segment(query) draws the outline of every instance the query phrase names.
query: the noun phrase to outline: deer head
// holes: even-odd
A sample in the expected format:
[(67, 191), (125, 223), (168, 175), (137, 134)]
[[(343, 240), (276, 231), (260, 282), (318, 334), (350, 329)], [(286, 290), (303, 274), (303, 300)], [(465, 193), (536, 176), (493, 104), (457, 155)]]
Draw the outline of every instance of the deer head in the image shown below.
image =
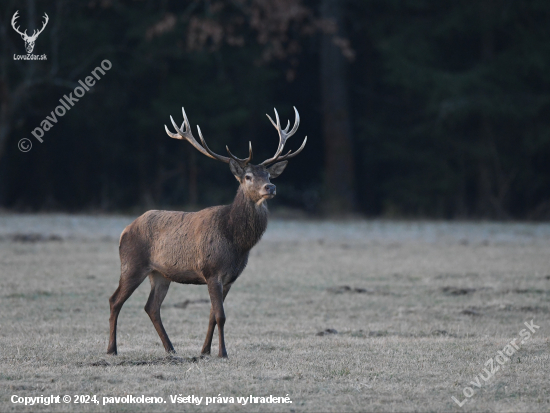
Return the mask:
[(170, 119), (177, 133), (171, 133), (165, 124), (166, 134), (175, 139), (186, 140), (200, 152), (209, 157), (229, 164), (230, 170), (238, 181), (245, 195), (253, 202), (260, 204), (265, 200), (273, 198), (276, 194), (276, 188), (269, 179), (278, 177), (284, 170), (287, 164), (287, 160), (299, 154), (305, 147), (307, 140), (307, 135), (300, 148), (294, 152), (289, 152), (281, 156), (285, 144), (288, 138), (295, 134), (301, 121), (298, 112), (294, 106), (296, 119), (293, 127), (289, 132), (290, 122), (283, 130), (280, 124), (279, 116), (275, 108), (276, 123), (268, 114), (269, 119), (278, 132), (279, 136), (279, 145), (274, 156), (257, 165), (250, 164), (253, 155), (251, 143), (249, 141), (249, 158), (241, 159), (233, 155), (227, 146), (226, 147), (229, 157), (219, 155), (210, 150), (203, 137), (199, 125), (197, 129), (202, 145), (197, 142), (193, 136), (190, 125), (185, 112), (182, 107), (184, 121), (180, 129), (171, 116)]
[(16, 21), (18, 17), (18, 11), (16, 11), (12, 18), (12, 26), (15, 31), (20, 34), (22, 38), (25, 42), (25, 47), (28, 54), (32, 53), (34, 48), (35, 42), (40, 33), (43, 31), (49, 20), (48, 14), (44, 13), (45, 20), (41, 29), (39, 30), (34, 30), (33, 35), (29, 37), (26, 33), (27, 29), (23, 32), (19, 31), (19, 26), (16, 27)]

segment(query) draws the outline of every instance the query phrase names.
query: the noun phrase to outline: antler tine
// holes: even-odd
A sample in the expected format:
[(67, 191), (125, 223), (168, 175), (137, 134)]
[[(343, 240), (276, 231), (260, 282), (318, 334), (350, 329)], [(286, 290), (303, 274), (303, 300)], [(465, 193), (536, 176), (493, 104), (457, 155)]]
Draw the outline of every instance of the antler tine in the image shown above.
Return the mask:
[(16, 21), (19, 17), (18, 13), (19, 13), (18, 9), (14, 14), (11, 21), (13, 29), (19, 34), (22, 36), (25, 35), (26, 37), (26, 29), (24, 33), (19, 30), (19, 26), (16, 27)]
[(287, 125), (284, 130), (286, 132), (288, 132), (288, 130), (290, 126), (290, 122), (291, 121), (287, 120)]
[(243, 167), (247, 165), (252, 159), (253, 154), (251, 142), (249, 140), (249, 157), (245, 159), (238, 158), (234, 155), (233, 155), (228, 147), (227, 145), (226, 148), (226, 149), (229, 155)]
[[(266, 114), (266, 115), (269, 119), (273, 125), (274, 127), (278, 129), (278, 128), (277, 124), (273, 121), (269, 114)], [(276, 110), (275, 111), (277, 114)]]
[(197, 124), (197, 128), (199, 135), (199, 137), (205, 150), (206, 150), (210, 157), (221, 161), (225, 163), (229, 163), (230, 159), (224, 156), (219, 155), (215, 153), (211, 150), (210, 149), (206, 143), (199, 126)]
[(213, 159), (219, 160), (225, 163), (229, 163), (229, 158), (219, 155), (211, 151), (206, 144), (201, 132), (200, 127), (197, 125), (199, 136), (203, 144), (203, 146), (196, 141), (192, 134), (192, 130), (185, 112), (184, 108), (182, 106), (182, 110), (184, 121), (181, 128), (178, 127), (176, 123), (170, 115), (170, 119), (177, 133), (175, 134), (169, 131), (168, 127), (165, 124), (165, 129), (167, 134), (172, 138), (181, 140), (184, 139), (186, 140), (201, 153)]
[(275, 155), (273, 158), (275, 158), (279, 155), (283, 148), (285, 143), (286, 143), (286, 137), (283, 136), (287, 133), (287, 131), (289, 124), (289, 120), (288, 123), (287, 128), (284, 129), (286, 130), (281, 130), (280, 121), (280, 119), (277, 111), (275, 107), (274, 110), (277, 123), (273, 122), (272, 118), (267, 114), (266, 115), (277, 130), (279, 134), (279, 145)]
[(291, 136), (296, 132), (299, 126), (300, 122), (300, 117), (298, 112), (296, 108), (294, 106), (295, 116), (296, 118), (295, 123), (293, 127), (288, 136), (290, 137)]
[[(182, 114), (184, 119), (184, 123), (183, 121), (182, 126), (185, 125), (186, 129), (184, 130), (189, 131), (191, 131), (191, 127), (189, 122), (185, 111), (183, 107), (182, 108)], [(183, 127), (182, 128), (183, 130)]]
[(275, 123), (269, 115), (267, 116), (273, 125), (277, 130), (279, 134), (279, 145), (277, 150), (274, 156), (264, 161), (261, 165), (267, 165), (278, 160), (290, 159), (289, 158), (293, 157), (302, 151), (308, 138), (306, 137), (301, 147), (296, 152), (292, 153), (290, 151), (285, 155), (281, 157), (280, 155), (282, 152), (288, 138), (295, 134), (299, 126), (300, 122), (300, 118), (297, 109), (293, 106), (295, 113), (295, 122), (293, 127), (289, 132), (290, 122), (288, 121), (285, 129), (281, 129), (278, 113), (275, 108), (275, 113), (277, 122)]
[(44, 13), (45, 17), (45, 20), (41, 29), (36, 29), (33, 31), (33, 35), (30, 38), (34, 40), (38, 37), (38, 36), (45, 28), (49, 20), (47, 13)]
[(302, 144), (298, 150), (292, 153), (289, 151), (286, 155), (282, 156), (281, 156), (276, 160), (281, 161), (288, 159), (289, 159), (299, 154), (304, 148), (306, 144), (307, 140), (307, 136), (306, 136)]
[[(170, 119), (172, 124), (178, 133), (178, 136), (182, 136), (183, 137), (188, 138), (187, 133), (190, 130), (187, 128), (187, 126), (186, 129), (181, 128), (183, 129), (178, 128), (176, 123), (171, 115), (170, 114)], [(181, 139), (180, 137), (179, 139)]]
[(274, 109), (277, 122), (277, 127), (280, 131), (280, 119), (277, 111), (275, 107)]

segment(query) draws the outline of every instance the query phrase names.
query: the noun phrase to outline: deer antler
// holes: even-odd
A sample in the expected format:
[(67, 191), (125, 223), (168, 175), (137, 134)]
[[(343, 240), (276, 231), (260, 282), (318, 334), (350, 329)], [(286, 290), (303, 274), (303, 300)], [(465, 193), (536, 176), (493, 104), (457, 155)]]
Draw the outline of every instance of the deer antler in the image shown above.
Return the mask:
[(304, 148), (306, 144), (307, 140), (307, 135), (305, 138), (301, 146), (298, 150), (293, 153), (290, 150), (285, 156), (280, 156), (281, 153), (288, 138), (295, 134), (299, 126), (300, 120), (299, 114), (296, 108), (294, 107), (295, 114), (295, 123), (290, 133), (289, 131), (290, 124), (288, 120), (286, 128), (282, 130), (281, 126), (278, 113), (276, 109), (274, 109), (276, 118), (276, 124), (269, 115), (266, 115), (277, 130), (279, 134), (279, 145), (277, 151), (273, 157), (268, 159), (260, 164), (265, 166), (277, 161), (280, 161), (292, 158), (301, 152)]
[[(191, 128), (183, 106), (182, 110), (184, 121), (180, 129), (170, 115), (170, 118), (172, 123), (178, 134), (171, 133), (165, 124), (165, 129), (168, 135), (172, 138), (181, 140), (184, 139), (190, 143), (201, 153), (213, 159), (216, 159), (225, 163), (229, 163), (230, 158), (217, 154), (210, 150), (203, 137), (199, 126), (197, 124), (197, 128), (202, 145), (198, 143), (192, 134)], [(241, 159), (236, 157), (232, 154), (227, 146), (225, 146), (231, 158), (241, 165), (242, 168), (247, 165), (252, 159), (252, 147), (249, 141), (249, 157), (245, 159)]]
[(16, 21), (18, 18), (19, 17), (18, 14), (19, 11), (17, 10), (13, 15), (11, 23), (14, 30), (23, 37), (28, 37), (25, 29), (25, 32), (23, 32), (19, 31), (19, 25), (18, 27), (14, 26), (16, 25)]
[(39, 30), (34, 30), (32, 36), (28, 36), (26, 33), (27, 29), (23, 32), (19, 31), (19, 26), (16, 27), (16, 21), (18, 18), (18, 11), (19, 13), (18, 9), (14, 14), (11, 21), (13, 29), (25, 39), (29, 40), (30, 41), (35, 41), (38, 36), (45, 28), (49, 20), (47, 13), (44, 13), (45, 20), (41, 29)]
[(249, 140), (249, 157), (245, 159), (238, 158), (232, 154), (227, 145), (226, 144), (226, 149), (231, 158), (235, 160), (237, 162), (242, 166), (244, 167), (245, 166), (252, 160), (253, 153), (251, 143)]
[(35, 30), (34, 29), (33, 34), (29, 39), (32, 40), (36, 40), (36, 39), (40, 33), (44, 30), (49, 20), (48, 14), (44, 13), (45, 20), (41, 29), (39, 30)]

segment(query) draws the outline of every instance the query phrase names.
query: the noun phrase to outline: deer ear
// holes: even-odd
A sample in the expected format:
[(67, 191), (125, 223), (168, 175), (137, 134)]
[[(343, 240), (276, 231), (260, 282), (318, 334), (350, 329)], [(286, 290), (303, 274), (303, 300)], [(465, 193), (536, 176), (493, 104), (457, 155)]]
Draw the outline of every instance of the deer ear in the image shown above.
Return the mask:
[(245, 173), (244, 169), (235, 161), (231, 158), (229, 161), (229, 166), (231, 171), (238, 181), (241, 182), (243, 177)]
[(284, 161), (277, 163), (267, 169), (267, 171), (270, 175), (270, 178), (276, 178), (282, 174), (288, 163), (288, 161)]

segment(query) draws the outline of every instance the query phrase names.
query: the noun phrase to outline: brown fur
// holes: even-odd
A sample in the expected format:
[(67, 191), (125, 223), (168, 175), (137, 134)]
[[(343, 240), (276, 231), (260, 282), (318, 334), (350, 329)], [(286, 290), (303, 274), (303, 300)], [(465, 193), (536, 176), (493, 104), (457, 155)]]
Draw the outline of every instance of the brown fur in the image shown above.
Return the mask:
[(160, 307), (171, 282), (186, 284), (208, 284), (212, 305), (209, 326), (202, 354), (209, 354), (214, 328), (217, 324), (220, 338), (219, 357), (227, 357), (222, 329), (225, 321), (223, 301), (233, 283), (243, 271), (247, 263), (249, 251), (260, 239), (267, 227), (268, 213), (265, 200), (274, 195), (265, 193), (273, 186), (269, 181), (270, 173), (277, 177), (286, 165), (286, 161), (267, 169), (263, 166), (247, 165), (244, 169), (235, 163), (230, 166), (240, 185), (232, 204), (208, 208), (194, 213), (152, 210), (145, 213), (124, 229), (120, 239), (121, 276), (119, 286), (109, 301), (111, 306), (109, 354), (117, 354), (116, 327), (118, 315), (123, 304), (148, 275), (151, 282), (151, 293), (145, 308), (161, 339), (167, 352), (174, 352), (173, 347), (163, 326), (160, 316)]

